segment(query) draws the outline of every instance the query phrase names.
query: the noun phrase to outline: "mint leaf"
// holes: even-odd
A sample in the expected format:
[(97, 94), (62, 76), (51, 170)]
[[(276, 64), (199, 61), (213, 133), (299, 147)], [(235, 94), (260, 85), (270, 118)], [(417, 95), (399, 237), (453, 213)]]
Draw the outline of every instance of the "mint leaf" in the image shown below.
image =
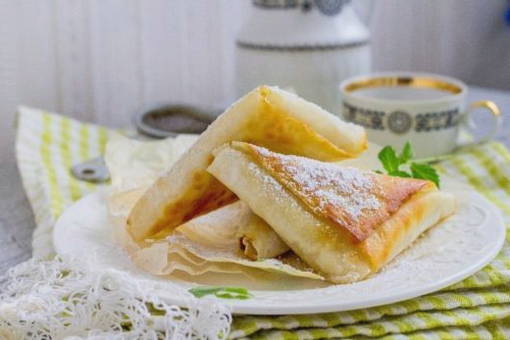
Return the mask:
[[(391, 146), (386, 146), (379, 152), (378, 157), (382, 164), (388, 175), (407, 178), (411, 177), (414, 178), (432, 181), (439, 189), (440, 185), (440, 181), (439, 176), (435, 169), (428, 164), (420, 163), (411, 163), (409, 167), (411, 172), (405, 171), (400, 169), (401, 165), (406, 165), (411, 161), (414, 156), (410, 143), (407, 141), (398, 157), (395, 151)], [(378, 173), (383, 173), (379, 171), (375, 171)]]
[[(411, 172), (405, 171), (400, 169), (400, 166), (405, 165), (414, 157), (412, 148), (409, 142), (407, 141), (398, 157), (395, 151), (391, 146), (386, 146), (379, 152), (378, 157), (382, 164), (388, 175), (392, 176), (408, 178), (412, 177), (413, 178), (428, 180), (434, 182), (439, 189), (440, 185), (440, 181), (439, 176), (435, 169), (428, 164), (418, 163), (411, 163), (409, 167)], [(380, 171), (376, 171), (377, 173), (381, 173)]]
[(245, 294), (237, 293), (222, 291), (220, 291), (216, 293), (215, 296), (219, 298), (230, 299), (234, 299), (245, 300), (250, 298), (252, 296), (248, 294)]
[(414, 157), (413, 152), (411, 146), (409, 142), (406, 142), (406, 143), (403, 148), (399, 157), (400, 164), (404, 164), (406, 163)]
[(398, 170), (388, 174), (391, 176), (401, 177), (408, 178), (412, 177), (412, 175), (405, 171)]
[(440, 181), (439, 176), (435, 169), (429, 165), (425, 164), (416, 163), (412, 163), (410, 167), (412, 174), (413, 178), (423, 179), (431, 181), (436, 184), (436, 185), (439, 189), (440, 186)]
[(188, 290), (189, 292), (195, 296), (195, 297), (200, 298), (204, 296), (212, 294), (216, 294), (218, 292), (223, 288), (219, 287), (196, 287)]
[(242, 300), (251, 298), (252, 296), (247, 289), (243, 288), (235, 287), (226, 287), (204, 286), (199, 287), (195, 287), (187, 290), (196, 297), (200, 298), (207, 295), (213, 295), (219, 298), (230, 299), (242, 299)]
[(382, 164), (385, 170), (390, 174), (399, 170), (400, 161), (396, 154), (394, 149), (390, 146), (386, 146), (379, 152), (378, 157)]

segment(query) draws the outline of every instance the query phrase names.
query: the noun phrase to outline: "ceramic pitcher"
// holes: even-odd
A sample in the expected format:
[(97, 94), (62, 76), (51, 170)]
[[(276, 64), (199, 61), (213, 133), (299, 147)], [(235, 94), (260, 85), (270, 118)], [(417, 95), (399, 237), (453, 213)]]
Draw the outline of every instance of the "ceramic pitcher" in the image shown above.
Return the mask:
[[(241, 29), (237, 39), (236, 55), (236, 89), (238, 97), (261, 84), (276, 85), (294, 90), (299, 95), (320, 105), (331, 112), (340, 115), (341, 101), (338, 85), (341, 81), (351, 76), (369, 72), (371, 67), (371, 56), (369, 40), (369, 31), (352, 6), (350, 0), (252, 0), (249, 14)], [(364, 0), (361, 4), (366, 4), (364, 9), (367, 14), (370, 10), (371, 1)]]

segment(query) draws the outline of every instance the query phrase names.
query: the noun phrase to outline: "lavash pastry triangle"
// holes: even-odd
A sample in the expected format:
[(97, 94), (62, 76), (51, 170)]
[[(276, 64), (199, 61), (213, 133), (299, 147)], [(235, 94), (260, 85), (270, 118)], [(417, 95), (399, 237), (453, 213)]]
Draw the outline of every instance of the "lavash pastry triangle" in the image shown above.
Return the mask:
[(233, 142), (216, 150), (214, 160), (207, 170), (252, 208), (254, 213), (264, 219), (292, 250), (304, 261), (327, 279), (336, 283), (345, 283), (358, 281), (376, 272), (408, 246), (427, 229), (454, 213), (456, 205), (455, 198), (450, 194), (440, 191), (432, 182), (418, 179), (393, 177), (296, 156), (279, 154), (249, 143)]
[(127, 229), (133, 239), (138, 242), (158, 234), (165, 235), (165, 231), (171, 230), (195, 217), (209, 212), (236, 201), (238, 197), (205, 170), (213, 159), (212, 151), (223, 144), (232, 141), (245, 141), (287, 154), (295, 154), (325, 161), (335, 161), (354, 157), (365, 150), (367, 145), (366, 134), (362, 127), (343, 121), (317, 106), (297, 96), (274, 87), (261, 86), (240, 99), (215, 120), (196, 142), (165, 175), (161, 176), (142, 196), (134, 206), (127, 221)]

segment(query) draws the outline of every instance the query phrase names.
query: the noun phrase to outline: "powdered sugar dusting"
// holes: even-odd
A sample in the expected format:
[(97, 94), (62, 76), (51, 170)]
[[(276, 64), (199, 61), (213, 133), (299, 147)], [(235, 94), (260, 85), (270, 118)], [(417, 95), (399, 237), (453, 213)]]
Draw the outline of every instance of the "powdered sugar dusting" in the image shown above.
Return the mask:
[(256, 150), (262, 158), (271, 159), (271, 166), (290, 180), (289, 185), (295, 185), (304, 196), (314, 200), (320, 210), (326, 210), (332, 207), (340, 207), (352, 222), (358, 221), (363, 213), (381, 208), (381, 202), (374, 193), (377, 192), (377, 186), (371, 174), (352, 167), (343, 167), (330, 163), (326, 163), (303, 157), (277, 154), (265, 149), (259, 148)]

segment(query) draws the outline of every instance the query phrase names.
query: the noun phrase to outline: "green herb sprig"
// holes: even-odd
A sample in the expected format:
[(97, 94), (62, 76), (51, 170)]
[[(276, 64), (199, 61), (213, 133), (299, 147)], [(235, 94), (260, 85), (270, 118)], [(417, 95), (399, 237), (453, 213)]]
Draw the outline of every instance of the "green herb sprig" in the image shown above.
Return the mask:
[(386, 146), (379, 152), (378, 157), (382, 164), (388, 175), (393, 176), (411, 178), (423, 179), (431, 181), (439, 188), (440, 186), (440, 180), (437, 171), (429, 164), (412, 162), (413, 154), (412, 147), (408, 141), (398, 156), (394, 148), (390, 146)]
[(230, 299), (236, 299), (245, 300), (251, 298), (252, 296), (247, 289), (238, 287), (227, 287), (205, 286), (201, 286), (199, 287), (195, 287), (187, 290), (196, 297), (200, 298), (207, 295), (213, 295), (219, 298)]

